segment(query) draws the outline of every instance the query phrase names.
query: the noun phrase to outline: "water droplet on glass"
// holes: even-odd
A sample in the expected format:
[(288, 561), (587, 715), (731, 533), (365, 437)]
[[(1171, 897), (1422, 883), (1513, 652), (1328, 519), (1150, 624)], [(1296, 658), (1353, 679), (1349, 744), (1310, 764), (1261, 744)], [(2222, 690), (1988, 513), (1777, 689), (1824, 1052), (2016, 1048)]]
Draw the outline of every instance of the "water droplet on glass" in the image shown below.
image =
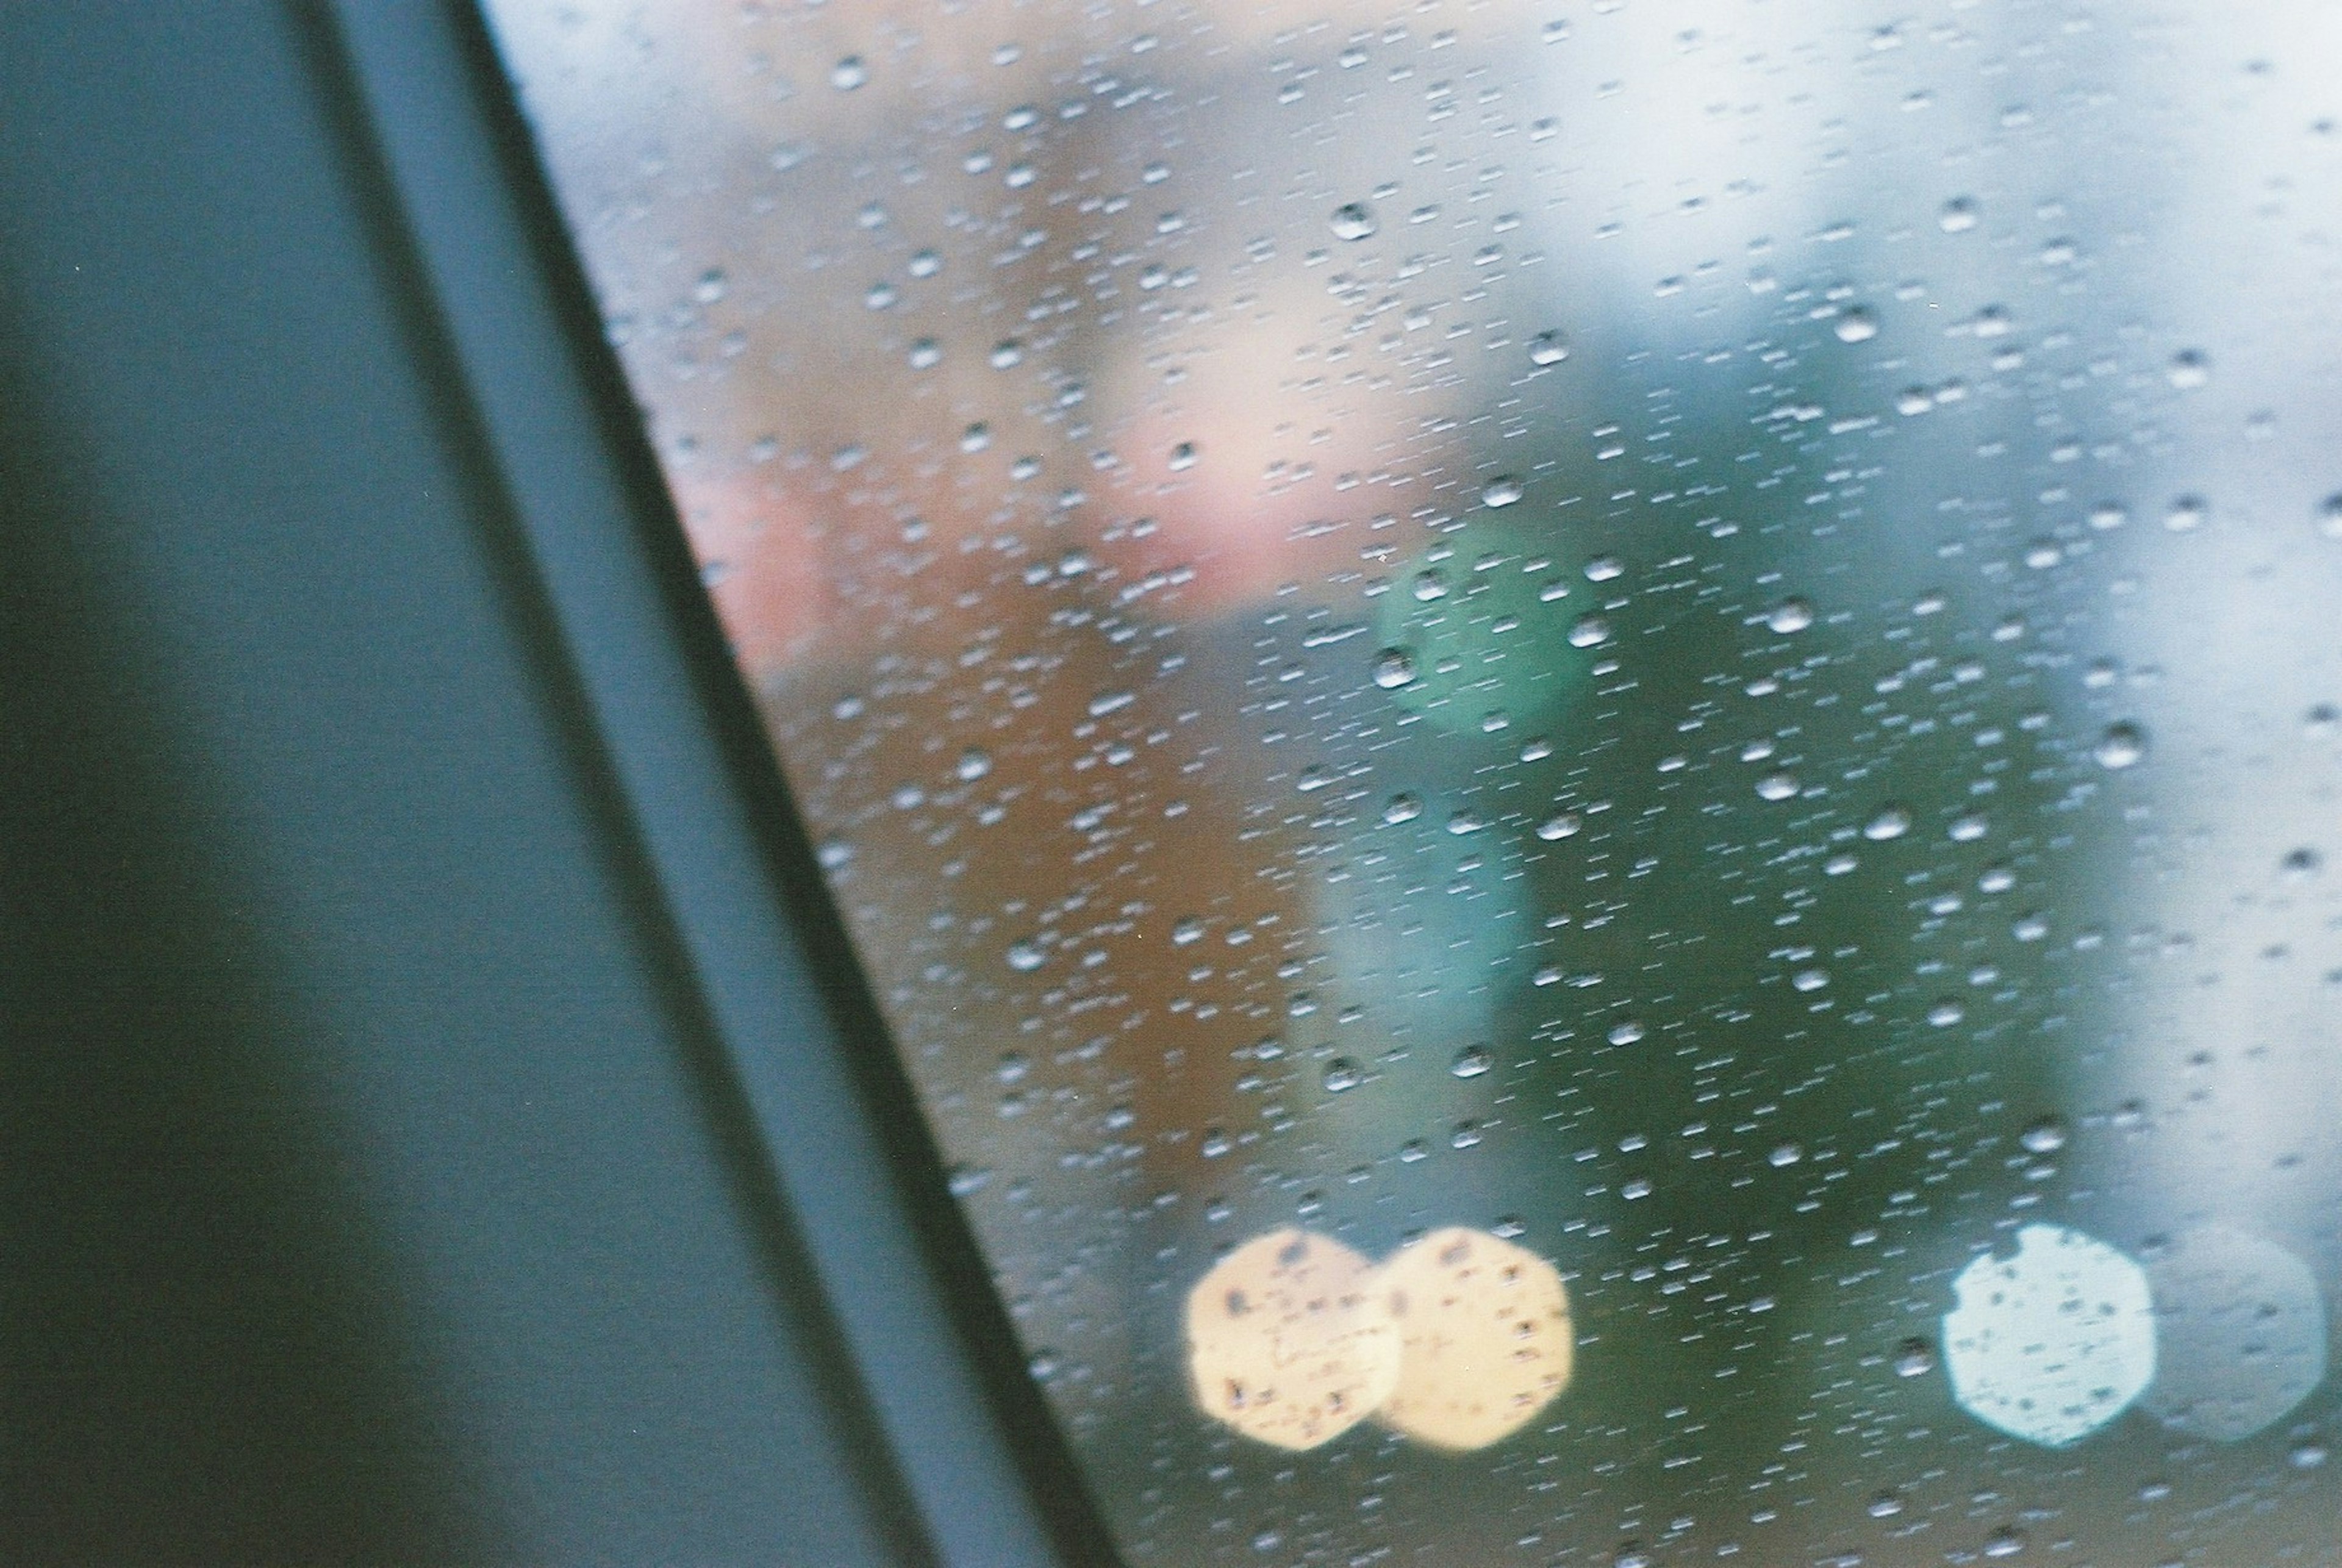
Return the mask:
[(996, 369), (1006, 369), (1014, 366), (1021, 362), (1024, 351), (1022, 344), (1016, 339), (1007, 339), (996, 344), (988, 355), (989, 365)]
[(1449, 591), (1446, 578), (1444, 573), (1436, 567), (1426, 569), (1417, 574), (1413, 585), (1414, 597), (1420, 602), (1434, 602), (1446, 597)]
[(1529, 340), (1528, 355), (1533, 365), (1544, 366), (1558, 364), (1568, 357), (1569, 350), (1557, 330), (1546, 330), (1536, 335)]
[(1446, 829), (1450, 834), (1460, 836), (1466, 835), (1482, 831), (1487, 824), (1485, 818), (1472, 810), (1467, 809), (1456, 812), (1447, 821)]
[(1913, 819), (1908, 810), (1899, 805), (1890, 805), (1884, 808), (1865, 825), (1862, 831), (1865, 838), (1880, 843), (1902, 837), (1911, 827)]
[(1802, 1145), (1795, 1142), (1783, 1142), (1773, 1148), (1767, 1154), (1767, 1164), (1776, 1168), (1786, 1168), (1800, 1162), (1805, 1155)]
[(1481, 493), (1481, 500), (1484, 505), (1492, 508), (1505, 507), (1518, 502), (1524, 494), (1523, 483), (1517, 478), (1510, 475), (1500, 475), (1487, 482)]
[(989, 754), (979, 748), (970, 748), (963, 752), (955, 767), (956, 777), (965, 782), (971, 782), (982, 778), (991, 771), (992, 764)]
[(1891, 1361), (1892, 1370), (1899, 1378), (1915, 1378), (1927, 1374), (1936, 1368), (1936, 1354), (1934, 1346), (1925, 1339), (1913, 1337), (1905, 1339), (1897, 1346)]
[(1421, 815), (1424, 808), (1421, 800), (1413, 794), (1401, 794), (1392, 797), (1386, 806), (1383, 814), (1383, 820), (1386, 824), (1396, 825), (1414, 820)]
[(2127, 769), (2139, 763), (2146, 754), (2147, 741), (2144, 732), (2134, 724), (2119, 723), (2107, 728), (2093, 749), (2093, 756), (2101, 766), (2110, 770)]
[(1939, 226), (1947, 235), (1966, 232), (1976, 227), (1979, 220), (1978, 204), (1972, 198), (1963, 196), (1955, 198), (1946, 203), (1939, 213)]
[(1759, 779), (1755, 787), (1759, 797), (1769, 802), (1777, 802), (1792, 798), (1798, 794), (1800, 786), (1796, 777), (1788, 773), (1772, 773)]
[(1407, 685), (1416, 680), (1418, 672), (1414, 654), (1406, 648), (1394, 647), (1383, 650), (1376, 656), (1372, 667), (1372, 680), (1377, 687), (1387, 690)]
[(1610, 634), (1609, 624), (1604, 617), (1590, 614), (1578, 618), (1571, 626), (1567, 638), (1572, 646), (1583, 648), (1597, 645), (1606, 640)]
[(1814, 614), (1811, 605), (1805, 600), (1794, 597), (1786, 600), (1767, 613), (1766, 622), (1770, 630), (1779, 634), (1790, 634), (1806, 629), (1813, 624)]
[(1644, 1025), (1639, 1021), (1628, 1020), (1613, 1026), (1607, 1033), (1606, 1037), (1610, 1044), (1622, 1047), (1635, 1044), (1642, 1040), (1646, 1033)]
[(2337, 493), (2325, 498), (2317, 510), (2317, 524), (2320, 534), (2329, 539), (2342, 539), (2342, 493)]
[(850, 91), (864, 85), (867, 80), (867, 69), (860, 56), (849, 55), (839, 60), (831, 69), (830, 79), (833, 87), (842, 91)]
[(2027, 1539), (2013, 1526), (2005, 1526), (1993, 1533), (1984, 1547), (1984, 1555), (1988, 1558), (1998, 1559), (2014, 1556), (2023, 1552)]
[(1330, 225), (1336, 237), (1346, 241), (1361, 241), (1376, 233), (1376, 223), (1367, 208), (1361, 203), (1348, 203), (1336, 207), (1331, 215)]
[(1006, 952), (1006, 961), (1012, 969), (1021, 973), (1029, 973), (1040, 967), (1045, 961), (1046, 955), (1042, 948), (1031, 941), (1021, 941), (1011, 945)]
[(1882, 1492), (1875, 1496), (1867, 1506), (1867, 1511), (1871, 1517), (1881, 1519), (1895, 1517), (1902, 1512), (1904, 1506), (1901, 1499), (1893, 1492)]
[(2306, 880), (2316, 874), (2322, 866), (2322, 856), (2316, 849), (2303, 845), (2288, 852), (2280, 862), (2280, 869), (2288, 880), (2295, 881)]
[(1571, 836), (1579, 832), (1582, 826), (1582, 819), (1576, 813), (1562, 812), (1552, 816), (1540, 823), (1535, 831), (1539, 839), (1550, 842)]
[(1453, 1060), (1450, 1069), (1453, 1075), (1460, 1079), (1475, 1078), (1487, 1073), (1493, 1065), (1493, 1055), (1486, 1046), (1476, 1044), (1468, 1046), (1458, 1052)]
[(2052, 1154), (2064, 1147), (2067, 1140), (2067, 1133), (2064, 1123), (2055, 1116), (2045, 1116), (2030, 1124), (2020, 1135), (2020, 1143), (2027, 1151), (2038, 1154)]
[(2190, 390), (2203, 387), (2209, 380), (2208, 359), (2200, 350), (2187, 350), (2176, 355), (2170, 363), (2167, 376), (2171, 385), (2177, 389)]
[(1324, 1086), (1328, 1093), (1338, 1094), (1356, 1087), (1364, 1081), (1364, 1073), (1356, 1062), (1346, 1057), (1336, 1057), (1326, 1064), (1323, 1076)]
[(2201, 526), (2207, 517), (2208, 504), (2203, 498), (2192, 494), (2178, 497), (2172, 503), (2164, 518), (2165, 528), (2175, 533), (2190, 532)]
[(948, 1188), (954, 1197), (966, 1198), (979, 1191), (989, 1183), (992, 1174), (988, 1169), (962, 1165), (953, 1167), (948, 1177)]
[(1834, 326), (1835, 335), (1842, 343), (1856, 344), (1874, 338), (1879, 331), (1876, 318), (1869, 311), (1861, 307), (1854, 307), (1840, 314)]
[(1197, 460), (1197, 449), (1195, 444), (1190, 442), (1183, 442), (1175, 445), (1168, 454), (1167, 465), (1173, 471), (1183, 471), (1193, 466)]
[(1965, 1015), (1963, 1007), (1957, 1002), (1947, 999), (1937, 1003), (1927, 1012), (1926, 1020), (1932, 1026), (1941, 1028), (1950, 1027), (1961, 1022)]

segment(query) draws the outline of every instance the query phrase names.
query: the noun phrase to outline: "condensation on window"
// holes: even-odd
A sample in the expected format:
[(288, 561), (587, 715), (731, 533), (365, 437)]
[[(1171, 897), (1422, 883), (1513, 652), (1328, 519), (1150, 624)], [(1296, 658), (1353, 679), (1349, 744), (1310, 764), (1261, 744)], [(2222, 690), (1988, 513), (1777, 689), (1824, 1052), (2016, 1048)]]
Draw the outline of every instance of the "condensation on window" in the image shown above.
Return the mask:
[(2311, 1563), (2342, 1553), (2328, 1350), (2342, 1256), (2342, 11), (2327, 5), (2144, 5), (1208, 0), (495, 2), (489, 8), (699, 562), (1031, 1362), (1132, 1563)]

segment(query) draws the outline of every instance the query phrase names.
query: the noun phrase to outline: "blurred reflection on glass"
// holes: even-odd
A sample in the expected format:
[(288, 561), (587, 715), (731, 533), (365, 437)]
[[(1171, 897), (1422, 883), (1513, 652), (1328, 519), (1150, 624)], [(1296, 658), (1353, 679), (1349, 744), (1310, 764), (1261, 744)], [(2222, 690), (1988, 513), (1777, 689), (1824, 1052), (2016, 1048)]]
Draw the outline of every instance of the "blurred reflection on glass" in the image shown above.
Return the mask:
[[(2333, 5), (2045, 7), (1439, 3), (1373, 11), (1296, 4), (565, 5), (490, 6), (709, 582), (1028, 1349), (1133, 1561), (1939, 1562), (2037, 1548), (2106, 1563), (2334, 1556), (2327, 1304), (2342, 1277), (2334, 855), (2342, 673), (2330, 608), (2342, 586), (2342, 158)], [(1192, 1387), (1186, 1303), (1223, 1257), (1288, 1227), (1377, 1260), (1454, 1225), (1551, 1261), (1574, 1343), (1561, 1390), (1509, 1437), (1459, 1454), (1363, 1418), (1304, 1452), (1247, 1436)], [(2124, 1281), (2106, 1354), (2170, 1383), (2064, 1390), (2085, 1429), (1978, 1418), (1950, 1368), (1966, 1290), (2070, 1252)]]

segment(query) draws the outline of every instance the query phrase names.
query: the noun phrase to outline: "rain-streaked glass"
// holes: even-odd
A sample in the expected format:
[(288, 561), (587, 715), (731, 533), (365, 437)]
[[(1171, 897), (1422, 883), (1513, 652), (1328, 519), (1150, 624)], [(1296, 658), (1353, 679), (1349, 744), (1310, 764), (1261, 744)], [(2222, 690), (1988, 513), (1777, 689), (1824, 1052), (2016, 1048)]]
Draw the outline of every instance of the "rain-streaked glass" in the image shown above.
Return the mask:
[(1132, 1563), (2157, 1563), (2327, 1562), (2342, 1552), (2327, 1350), (2342, 1263), (2342, 7), (2317, 5), (1421, 4), (495, 0), (489, 8), (712, 592), (1030, 1358)]

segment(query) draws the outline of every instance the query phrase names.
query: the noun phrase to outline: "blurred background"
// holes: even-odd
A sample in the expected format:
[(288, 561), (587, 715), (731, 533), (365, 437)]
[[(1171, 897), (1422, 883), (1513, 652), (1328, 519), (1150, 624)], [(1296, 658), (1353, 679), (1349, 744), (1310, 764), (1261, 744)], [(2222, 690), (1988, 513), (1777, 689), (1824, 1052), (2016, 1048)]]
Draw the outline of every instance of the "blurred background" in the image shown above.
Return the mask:
[[(716, 601), (1030, 1355), (1134, 1562), (1933, 1563), (2055, 1551), (2097, 1564), (2322, 1560), (2342, 1547), (2327, 1444), (2328, 1300), (2341, 1276), (2334, 824), (2342, 684), (2330, 614), (2342, 583), (2341, 98), (2317, 62), (2342, 45), (2336, 7), (1464, 3), (576, 4), (499, 0), (488, 6)], [(1378, 1257), (1444, 1224), (1489, 1229), (1555, 1263), (1572, 1295), (1576, 1380), (1527, 1429), (1477, 1453), (1429, 1453), (1366, 1425), (1301, 1455), (1256, 1445), (1200, 1415), (1186, 1390), (1180, 1303), (1229, 1247), (1296, 1223)], [(1943, 1354), (1956, 1276), (2046, 1224), (2100, 1242), (2146, 1272), (2160, 1382), (2053, 1448), (1964, 1410)]]

